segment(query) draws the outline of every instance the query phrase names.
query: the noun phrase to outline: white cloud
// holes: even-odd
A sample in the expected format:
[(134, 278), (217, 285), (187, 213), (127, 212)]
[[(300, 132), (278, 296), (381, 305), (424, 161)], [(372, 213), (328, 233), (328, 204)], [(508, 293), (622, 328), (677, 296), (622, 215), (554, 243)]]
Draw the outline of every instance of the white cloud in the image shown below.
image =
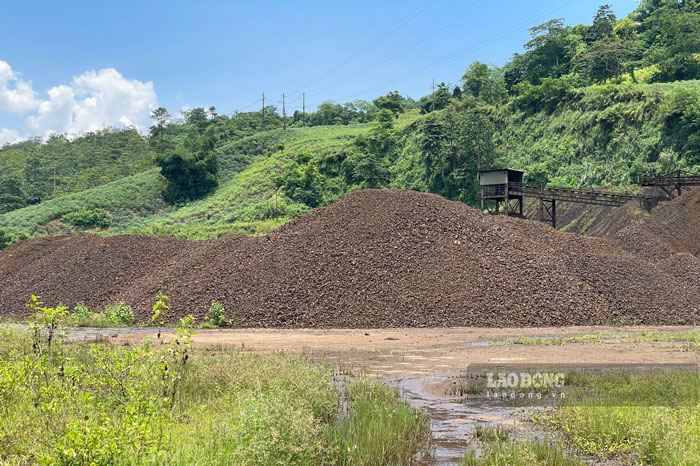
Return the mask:
[(34, 135), (45, 136), (53, 132), (72, 134), (99, 130), (106, 126), (133, 126), (143, 132), (150, 126), (150, 112), (157, 107), (157, 99), (152, 83), (125, 79), (116, 69), (103, 69), (98, 72), (90, 71), (74, 78), (70, 85), (59, 85), (48, 90), (48, 100), (42, 100), (37, 109), (37, 114), (26, 118), (27, 130)]
[[(72, 79), (69, 84), (58, 85), (49, 89), (44, 98), (40, 98), (32, 88), (31, 82), (20, 80), (8, 63), (0, 60), (0, 110), (15, 113), (31, 113), (25, 118), (26, 137), (37, 136), (45, 137), (52, 133), (73, 135), (85, 132), (94, 131), (110, 126), (122, 127), (133, 126), (144, 133), (150, 125), (150, 112), (158, 106), (157, 99), (152, 82), (143, 82), (123, 77), (117, 70), (110, 68), (97, 71), (88, 71)], [(19, 133), (15, 130), (4, 129), (1, 134), (8, 140)]]
[(18, 131), (6, 128), (0, 128), (0, 147), (7, 143), (12, 143), (17, 142), (21, 139), (20, 135)]
[(19, 79), (7, 62), (0, 60), (0, 110), (20, 114), (25, 113), (35, 108), (38, 104), (36, 97), (36, 92), (33, 91), (31, 83)]

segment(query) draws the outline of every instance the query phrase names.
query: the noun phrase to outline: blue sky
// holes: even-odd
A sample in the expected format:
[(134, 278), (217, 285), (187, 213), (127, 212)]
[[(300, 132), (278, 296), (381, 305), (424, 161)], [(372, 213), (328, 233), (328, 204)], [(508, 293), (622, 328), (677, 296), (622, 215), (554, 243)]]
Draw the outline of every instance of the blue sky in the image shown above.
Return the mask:
[[(502, 66), (528, 39), (528, 28), (552, 18), (563, 17), (570, 24), (589, 23), (602, 0), (462, 1), (443, 0), (259, 2), (191, 1), (104, 1), (40, 2), (27, 0), (4, 2), (0, 46), (0, 141), (55, 132), (91, 131), (105, 126), (133, 124), (142, 129), (148, 125), (148, 110), (155, 105), (163, 105), (176, 115), (181, 108), (215, 105), (220, 113), (257, 108), (262, 91), (267, 101), (278, 106), (283, 92), (287, 94), (288, 114), (301, 107), (301, 91), (307, 93), (307, 107), (312, 108), (325, 100), (345, 101), (363, 98), (368, 100), (394, 89), (416, 98), (429, 93), (432, 80), (457, 83), (468, 64), (477, 60)], [(608, 0), (619, 18), (635, 9), (636, 0)]]

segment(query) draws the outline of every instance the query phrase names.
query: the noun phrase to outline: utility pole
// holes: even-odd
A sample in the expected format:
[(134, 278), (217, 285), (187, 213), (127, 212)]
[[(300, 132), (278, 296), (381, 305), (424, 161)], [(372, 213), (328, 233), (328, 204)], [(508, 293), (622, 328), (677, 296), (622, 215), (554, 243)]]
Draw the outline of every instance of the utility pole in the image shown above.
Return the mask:
[(285, 99), (285, 95), (283, 92), (282, 97), (282, 107), (283, 105), (282, 113), (283, 125), (283, 129), (286, 130), (286, 116)]
[(431, 108), (431, 112), (434, 111), (435, 105), (434, 106), (435, 102), (435, 81), (433, 77), (432, 84), (432, 91)]
[(262, 107), (261, 111), (262, 121), (262, 131), (264, 131), (264, 127), (265, 121), (264, 117), (265, 117), (264, 111), (265, 107), (265, 96), (263, 91), (262, 96)]
[(302, 92), (302, 126), (305, 126), (305, 94), (306, 93)]

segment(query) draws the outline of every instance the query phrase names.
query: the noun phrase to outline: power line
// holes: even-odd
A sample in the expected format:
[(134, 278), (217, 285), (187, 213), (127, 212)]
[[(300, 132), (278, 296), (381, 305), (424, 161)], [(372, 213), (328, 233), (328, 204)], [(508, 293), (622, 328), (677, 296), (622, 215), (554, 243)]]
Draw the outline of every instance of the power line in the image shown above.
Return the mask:
[(286, 87), (288, 84), (292, 83), (332, 57), (338, 54), (343, 49), (363, 36), (368, 31), (390, 14), (397, 8), (398, 4), (392, 7), (377, 19), (361, 30), (361, 31), (331, 53), (304, 70), (304, 71), (298, 74), (293, 78), (287, 81), (280, 86), (282, 88)]
[(481, 0), (445, 23), (435, 28), (412, 42), (409, 43), (390, 55), (370, 64), (367, 65), (355, 73), (336, 82), (316, 92), (311, 93), (310, 95), (315, 95), (326, 92), (340, 85), (351, 81), (368, 71), (374, 69), (378, 66), (385, 63), (393, 58), (423, 42), (456, 22), (465, 16), (480, 8), (487, 0)]
[(479, 49), (511, 33), (518, 27), (530, 21), (535, 17), (543, 16), (543, 10), (547, 10), (547, 16), (549, 11), (567, 3), (573, 3), (574, 0), (557, 0), (551, 4), (538, 10), (534, 13), (522, 18), (497, 32), (464, 48), (458, 50), (447, 56), (413, 72), (398, 78), (386, 82), (380, 85), (369, 88), (359, 92), (342, 97), (336, 100), (344, 100), (393, 85), (409, 80), (450, 63), (460, 58), (465, 54)]
[(237, 110), (244, 110), (253, 106), (259, 103), (260, 101), (260, 99), (257, 99), (257, 100)]
[[(472, 52), (508, 35), (526, 23), (545, 14), (550, 15), (550, 11), (558, 8), (565, 4), (571, 3), (575, 0), (557, 0), (514, 22), (494, 33), (450, 54), (443, 58), (400, 77), (370, 88), (334, 100), (341, 101), (392, 85), (401, 83), (448, 64), (460, 58), (467, 53)], [(378, 61), (359, 70), (353, 77), (358, 75), (370, 68), (387, 61), (419, 42), (423, 41), (456, 21), (469, 12), (467, 11), (430, 32), (424, 35), (409, 45)], [(430, 6), (435, 0), (424, 6), (388, 31), (365, 46), (369, 46), (401, 27)], [(301, 96), (293, 100), (287, 100), (287, 104), (302, 100), (302, 114), (305, 119), (306, 107), (306, 95), (316, 95), (343, 83), (337, 82), (329, 87), (311, 94), (301, 92)], [(240, 109), (244, 110), (260, 102), (259, 99)], [(483, 0), (472, 9), (482, 6)], [(350, 59), (346, 59), (343, 63), (335, 66), (341, 66)], [(299, 95), (298, 91), (290, 95)], [(361, 50), (352, 55), (357, 55)], [(315, 79), (321, 79), (322, 75)], [(393, 9), (385, 15), (390, 13)]]
[(374, 39), (342, 61), (333, 67), (307, 83), (291, 94), (295, 94), (307, 88), (315, 82), (342, 68), (353, 59), (361, 55), (385, 38), (405, 25), (419, 15), (437, 1), (435, 0), (428, 0), (420, 5), (418, 9), (414, 11), (397, 24)]

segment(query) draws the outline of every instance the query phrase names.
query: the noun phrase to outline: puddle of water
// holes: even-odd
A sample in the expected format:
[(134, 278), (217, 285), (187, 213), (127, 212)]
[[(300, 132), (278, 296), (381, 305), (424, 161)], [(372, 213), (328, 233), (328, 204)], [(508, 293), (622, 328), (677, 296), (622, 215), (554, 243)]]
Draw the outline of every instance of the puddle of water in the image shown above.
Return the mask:
[[(123, 327), (113, 328), (91, 327), (68, 327), (63, 329), (65, 341), (74, 342), (94, 342), (105, 338), (109, 338), (118, 334), (157, 333), (158, 327)], [(16, 324), (2, 324), (7, 326), (22, 330), (29, 327), (25, 324)], [(162, 331), (167, 331), (164, 327)]]
[(397, 387), (404, 398), (415, 408), (424, 410), (430, 417), (431, 429), (433, 438), (431, 452), (422, 462), (423, 465), (440, 465), (459, 464), (463, 457), (473, 438), (477, 424), (486, 422), (496, 424), (513, 425), (519, 422), (520, 415), (517, 409), (466, 403), (461, 399), (447, 395), (440, 396), (436, 394), (444, 392), (451, 378), (445, 376), (426, 376), (388, 380), (391, 384)]

